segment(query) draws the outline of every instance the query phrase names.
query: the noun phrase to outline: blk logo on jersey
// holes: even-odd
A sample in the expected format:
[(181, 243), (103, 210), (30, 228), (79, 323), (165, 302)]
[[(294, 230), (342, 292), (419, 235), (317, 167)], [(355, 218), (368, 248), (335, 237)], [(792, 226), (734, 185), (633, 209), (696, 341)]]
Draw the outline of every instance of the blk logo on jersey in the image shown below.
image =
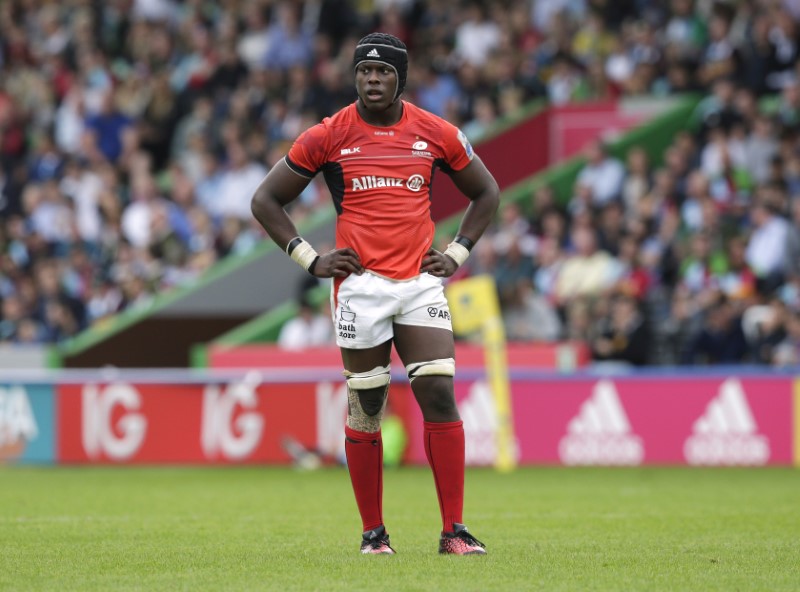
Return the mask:
[(362, 151), (360, 145), (359, 147), (347, 148), (341, 149), (340, 154), (343, 155), (358, 154)]

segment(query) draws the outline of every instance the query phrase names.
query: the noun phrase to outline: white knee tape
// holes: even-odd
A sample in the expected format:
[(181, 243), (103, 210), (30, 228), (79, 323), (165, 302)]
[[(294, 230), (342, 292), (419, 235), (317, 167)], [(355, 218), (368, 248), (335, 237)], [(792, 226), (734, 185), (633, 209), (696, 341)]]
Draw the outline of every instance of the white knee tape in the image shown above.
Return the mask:
[(438, 359), (425, 362), (413, 363), (406, 366), (407, 374), (411, 383), (416, 377), (433, 375), (446, 376), (454, 376), (455, 372), (455, 361), (452, 357), (445, 359)]
[[(389, 366), (379, 366), (370, 371), (359, 373), (353, 373), (346, 370), (342, 373), (345, 375), (348, 388), (348, 409), (347, 424), (351, 429), (368, 433), (374, 433), (379, 432), (386, 405), (391, 376)], [(384, 389), (381, 398), (375, 398), (374, 393), (371, 395), (363, 394), (370, 397), (367, 401), (362, 400), (358, 392), (381, 387)]]
[(375, 388), (388, 385), (390, 382), (390, 366), (378, 366), (368, 372), (353, 373), (346, 370), (342, 372), (346, 378), (347, 385), (353, 390), (359, 390)]

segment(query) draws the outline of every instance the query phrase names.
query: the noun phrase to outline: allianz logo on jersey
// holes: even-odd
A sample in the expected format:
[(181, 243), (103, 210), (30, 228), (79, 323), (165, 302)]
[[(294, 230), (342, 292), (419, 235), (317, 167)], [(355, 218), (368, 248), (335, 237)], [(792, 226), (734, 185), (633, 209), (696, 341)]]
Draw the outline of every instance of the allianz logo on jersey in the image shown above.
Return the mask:
[(614, 384), (608, 380), (601, 380), (594, 386), (591, 396), (582, 404), (578, 413), (568, 424), (567, 433), (559, 442), (559, 456), (566, 465), (639, 465), (644, 457), (644, 448), (641, 438), (632, 431), (629, 421)]
[(354, 177), (352, 180), (352, 191), (361, 191), (371, 189), (387, 187), (406, 187), (414, 192), (418, 192), (423, 186), (425, 181), (422, 175), (416, 174), (407, 179), (375, 176), (370, 176)]
[(717, 396), (709, 402), (704, 412), (693, 424), (693, 434), (684, 442), (684, 456), (690, 465), (765, 465), (770, 456), (770, 444), (767, 437), (758, 433), (758, 429), (741, 382), (734, 378), (729, 378), (720, 387)]

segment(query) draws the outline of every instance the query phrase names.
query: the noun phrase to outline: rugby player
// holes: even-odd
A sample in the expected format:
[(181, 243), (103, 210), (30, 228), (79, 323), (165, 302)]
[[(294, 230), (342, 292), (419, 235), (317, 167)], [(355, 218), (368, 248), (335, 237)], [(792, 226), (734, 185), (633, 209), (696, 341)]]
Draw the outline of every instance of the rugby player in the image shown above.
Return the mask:
[[(345, 447), (350, 476), (363, 527), (360, 551), (365, 554), (394, 554), (382, 512), (383, 474), (381, 424), (390, 385), (390, 355), (392, 343), (404, 365), (424, 420), (424, 447), (432, 470), (442, 518), (439, 553), (461, 555), (486, 553), (485, 546), (470, 533), (462, 519), (464, 488), (464, 431), (454, 397), (454, 339), (442, 278), (450, 277), (465, 260), (497, 211), (499, 186), (460, 130), (448, 122), (400, 98), (406, 85), (408, 58), (405, 43), (390, 34), (371, 33), (359, 41), (354, 54), (356, 101), (300, 135), (284, 158), (272, 168), (252, 198), (252, 212), (270, 236), (297, 263), (315, 277), (334, 278), (331, 301), (337, 344), (341, 349), (348, 394)], [(320, 254), (300, 236), (284, 207), (296, 198), (318, 172), (323, 174), (337, 210), (336, 249)], [(430, 187), (435, 168), (447, 173), (470, 202), (454, 239), (442, 253), (433, 248), (435, 226), (430, 215)]]

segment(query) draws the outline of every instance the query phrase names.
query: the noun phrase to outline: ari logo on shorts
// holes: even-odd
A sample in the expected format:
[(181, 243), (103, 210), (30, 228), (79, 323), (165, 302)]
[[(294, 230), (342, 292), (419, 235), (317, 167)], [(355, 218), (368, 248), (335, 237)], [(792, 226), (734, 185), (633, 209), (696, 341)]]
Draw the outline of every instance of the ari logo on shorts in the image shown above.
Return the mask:
[(434, 307), (428, 307), (427, 311), (431, 318), (437, 318), (443, 319), (450, 320), (450, 313), (445, 310), (440, 310)]
[(343, 305), (340, 309), (339, 320), (337, 324), (338, 336), (347, 339), (354, 339), (356, 336), (356, 328), (354, 323), (356, 319), (356, 312), (345, 309)]

